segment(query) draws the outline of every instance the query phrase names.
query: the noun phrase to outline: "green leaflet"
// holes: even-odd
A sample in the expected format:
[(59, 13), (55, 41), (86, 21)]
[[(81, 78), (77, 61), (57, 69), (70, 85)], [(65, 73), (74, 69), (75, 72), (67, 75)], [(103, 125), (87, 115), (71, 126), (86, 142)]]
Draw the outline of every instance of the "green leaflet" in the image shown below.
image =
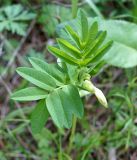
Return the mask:
[(102, 46), (104, 47), (102, 47), (95, 53), (91, 62), (94, 63), (102, 58), (108, 50), (109, 50), (113, 43), (113, 41), (110, 41), (104, 45)]
[(60, 49), (67, 53), (69, 55), (74, 57), (75, 58), (81, 58), (81, 54), (79, 50), (77, 48), (67, 41), (63, 39), (59, 38), (57, 39)]
[(17, 70), (17, 73), (25, 79), (37, 86), (43, 89), (48, 90), (53, 90), (56, 86), (56, 84), (53, 78), (48, 74), (44, 72), (39, 71), (32, 68), (23, 67), (19, 67)]
[(52, 118), (56, 125), (60, 128), (64, 127), (66, 128), (70, 128), (72, 124), (72, 118), (73, 114), (80, 118), (83, 116), (83, 105), (77, 89), (74, 85), (66, 85), (61, 88), (55, 90), (51, 93), (48, 96), (46, 101), (47, 107), (48, 110)]
[(37, 87), (27, 87), (29, 88), (22, 89), (13, 93), (11, 96), (11, 99), (18, 101), (31, 101), (36, 100), (43, 99), (47, 97), (48, 92), (45, 92), (47, 91), (41, 89)]
[(59, 70), (59, 66), (56, 64), (57, 65), (53, 64), (49, 64), (44, 61), (44, 60), (32, 57), (30, 58), (29, 59), (29, 60), (33, 67), (37, 70), (39, 70), (45, 72), (54, 78), (55, 82), (56, 80), (57, 85), (62, 85), (60, 84), (64, 83), (65, 79), (65, 73), (64, 75), (63, 71)]
[(45, 100), (43, 100), (39, 101), (39, 102), (34, 109), (31, 115), (31, 123), (32, 133), (36, 134), (40, 132), (44, 126), (49, 116), (49, 115), (46, 105)]
[(99, 61), (98, 63), (92, 66), (88, 69), (88, 73), (93, 76), (94, 75), (96, 75), (99, 71), (102, 67), (103, 69), (103, 67), (105, 63), (105, 61)]
[(80, 62), (76, 59), (68, 55), (63, 51), (55, 47), (49, 46), (48, 45), (48, 50), (51, 52), (53, 52), (51, 53), (58, 57), (62, 59), (70, 64), (74, 65), (78, 65), (79, 63)]
[(74, 43), (78, 46), (77, 47), (81, 48), (80, 39), (76, 32), (68, 25), (65, 27), (65, 29), (73, 41), (74, 42), (76, 42)]
[(93, 52), (97, 52), (96, 51), (100, 46), (103, 42), (106, 36), (106, 31), (103, 31), (100, 33), (99, 34), (92, 44), (91, 45), (87, 45), (87, 47), (85, 49), (84, 57), (86, 58), (91, 56), (91, 55), (95, 53)]
[(84, 109), (83, 111), (83, 106), (82, 101), (79, 94), (78, 89), (76, 88), (77, 87), (71, 84), (69, 84), (62, 88), (62, 93), (61, 91), (60, 95), (62, 99), (62, 103), (64, 99), (64, 105), (67, 98), (68, 100), (68, 101), (72, 103), (70, 106), (70, 104), (68, 105), (72, 112), (74, 114), (78, 117), (81, 118), (83, 115)]
[(89, 29), (88, 33), (88, 37), (86, 45), (87, 43), (87, 45), (92, 44), (92, 43), (96, 37), (98, 32), (98, 26), (97, 22), (94, 22)]
[(80, 21), (81, 31), (81, 38), (82, 42), (85, 42), (87, 40), (88, 34), (88, 23), (86, 15), (84, 12), (85, 11), (79, 10), (78, 13), (77, 17), (78, 16), (79, 23)]
[(93, 63), (93, 64), (99, 61), (106, 53), (110, 48), (112, 46), (113, 42), (114, 41), (110, 41), (104, 45), (99, 49), (92, 55), (90, 55), (92, 56), (86, 59), (82, 62), (81, 61), (82, 64), (80, 65), (87, 65), (91, 63)]
[(88, 49), (89, 51), (92, 45), (96, 39), (98, 32), (98, 26), (97, 22), (94, 22), (89, 29), (88, 34), (88, 36), (86, 44), (84, 50), (84, 52), (88, 52)]

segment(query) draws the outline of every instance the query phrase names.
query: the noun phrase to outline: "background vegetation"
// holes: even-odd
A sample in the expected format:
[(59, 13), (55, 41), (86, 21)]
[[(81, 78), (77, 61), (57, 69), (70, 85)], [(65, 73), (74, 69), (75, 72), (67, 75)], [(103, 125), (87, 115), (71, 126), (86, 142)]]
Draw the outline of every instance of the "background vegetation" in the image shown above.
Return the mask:
[[(31, 0), (33, 1), (25, 0), (1, 0), (0, 4), (0, 74), (0, 160), (52, 160), (58, 159), (62, 148), (67, 148), (70, 131), (68, 130), (59, 131), (55, 126), (50, 119), (40, 134), (34, 135), (31, 133), (30, 124), (30, 115), (35, 105), (34, 103), (18, 103), (10, 100), (10, 95), (13, 90), (17, 90), (28, 86), (28, 82), (22, 79), (16, 74), (15, 70), (17, 66), (29, 66), (28, 57), (32, 56), (41, 58), (45, 58), (49, 62), (53, 62), (57, 59), (47, 52), (47, 45), (51, 45), (55, 43), (55, 39), (57, 35), (56, 28), (59, 24), (72, 19), (76, 14), (77, 7), (84, 9), (89, 17), (95, 17), (97, 16), (104, 19), (123, 20), (134, 23), (121, 28), (113, 22), (108, 25), (111, 33), (116, 36), (115, 41), (125, 47), (127, 54), (119, 56), (116, 64), (110, 62), (111, 65), (105, 65), (100, 74), (93, 77), (92, 81), (100, 88), (103, 90), (108, 100), (109, 109), (104, 108), (99, 104), (94, 96), (88, 96), (83, 99), (85, 106), (85, 114), (84, 118), (78, 121), (73, 149), (71, 154), (73, 160), (137, 160), (137, 66), (137, 38), (133, 36), (137, 33), (137, 0), (96, 0), (92, 1), (88, 0), (74, 0), (70, 1), (66, 0)], [(118, 50), (114, 52), (116, 57)], [(64, 159), (70, 159), (67, 155)], [(110, 58), (113, 60), (114, 56)]]

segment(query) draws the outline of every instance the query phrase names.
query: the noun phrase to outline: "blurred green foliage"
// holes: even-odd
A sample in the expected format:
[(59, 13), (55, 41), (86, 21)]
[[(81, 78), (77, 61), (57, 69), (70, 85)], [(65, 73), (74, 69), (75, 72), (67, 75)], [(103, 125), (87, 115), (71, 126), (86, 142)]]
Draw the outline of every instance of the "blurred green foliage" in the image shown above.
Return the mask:
[[(100, 107), (99, 103), (95, 102), (94, 98), (88, 96), (83, 100), (84, 104), (86, 99), (85, 115), (84, 119), (80, 120), (77, 127), (72, 154), (73, 159), (80, 160), (80, 159), (87, 160), (107, 160), (111, 148), (114, 148), (117, 159), (122, 160), (128, 160), (136, 153), (137, 143), (137, 121), (136, 117), (137, 113), (137, 67), (126, 69), (122, 69), (106, 65), (102, 70), (100, 75), (96, 75), (93, 80), (98, 86), (105, 90), (109, 104), (109, 109), (107, 110)], [(69, 132), (68, 130), (58, 131), (49, 118), (47, 125), (39, 135), (32, 135), (29, 128), (30, 124), (30, 115), (34, 105), (33, 103), (29, 103), (21, 104), (22, 107), (17, 109), (16, 106), (21, 105), (9, 100), (9, 93), (7, 93), (3, 84), (0, 80), (0, 156), (0, 160), (10, 160), (14, 159), (18, 160), (23, 159), (52, 160), (59, 159), (60, 145), (62, 146), (62, 155), (68, 143)], [(13, 90), (16, 88), (23, 88), (29, 84), (25, 81), (21, 82), (15, 73), (16, 66), (29, 65), (26, 60), (28, 57), (32, 56), (45, 58), (52, 63), (55, 59), (47, 54), (46, 45), (54, 43), (56, 25), (60, 23), (71, 19), (72, 15), (71, 10), (71, 1), (57, 1), (31, 0), (33, 1), (25, 0), (2, 0), (0, 1), (1, 9), (0, 7), (1, 17), (6, 15), (4, 9), (10, 6), (11, 7), (16, 4), (24, 6), (23, 12), (26, 11), (29, 13), (35, 13), (35, 18), (36, 24), (24, 45), (21, 48), (17, 57), (9, 68), (6, 76), (4, 80), (8, 87)], [(93, 0), (94, 4), (98, 10), (105, 19), (120, 19), (135, 23), (137, 22), (137, 4), (136, 0), (131, 1), (127, 0)], [(0, 53), (0, 75), (3, 73), (8, 63), (12, 58), (14, 51), (20, 45), (20, 41), (25, 34), (32, 20), (31, 17), (28, 21), (20, 19), (16, 22), (19, 30), (24, 30), (20, 32), (15, 31), (14, 25), (4, 29), (0, 36), (0, 43), (3, 42), (2, 49), (2, 53)], [(96, 16), (95, 12), (91, 6), (81, 0), (77, 3), (79, 8), (84, 8), (88, 16)], [(63, 155), (63, 160), (70, 159), (68, 155)], [(14, 16), (11, 17), (10, 23), (14, 21)], [(2, 18), (1, 23), (8, 19)], [(131, 39), (130, 35), (126, 38)], [(62, 143), (60, 144), (60, 139), (62, 139)], [(29, 18), (28, 14), (27, 14), (26, 18)]]

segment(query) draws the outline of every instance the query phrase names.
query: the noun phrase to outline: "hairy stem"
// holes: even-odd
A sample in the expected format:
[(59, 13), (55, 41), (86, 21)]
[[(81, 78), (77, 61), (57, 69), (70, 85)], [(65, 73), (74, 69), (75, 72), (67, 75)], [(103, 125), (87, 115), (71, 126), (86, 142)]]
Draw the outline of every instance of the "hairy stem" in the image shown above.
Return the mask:
[(71, 133), (69, 141), (69, 145), (68, 148), (67, 153), (70, 154), (72, 149), (74, 139), (76, 127), (77, 119), (74, 115), (72, 125)]

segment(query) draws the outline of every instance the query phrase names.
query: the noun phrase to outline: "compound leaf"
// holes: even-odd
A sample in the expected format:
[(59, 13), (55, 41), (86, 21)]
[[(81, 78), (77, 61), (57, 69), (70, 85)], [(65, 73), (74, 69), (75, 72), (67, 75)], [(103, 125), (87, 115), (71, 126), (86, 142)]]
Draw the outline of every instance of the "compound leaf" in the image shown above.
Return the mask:
[[(107, 63), (111, 65), (124, 68), (128, 68), (133, 67), (137, 65), (137, 49), (136, 40), (137, 34), (136, 29), (137, 31), (137, 25), (133, 23), (122, 20), (106, 20), (99, 18), (88, 18), (88, 20), (89, 24), (93, 24), (96, 20), (98, 24), (100, 30), (106, 30), (107, 32), (107, 34), (106, 41), (113, 40), (113, 45), (109, 51), (107, 52), (103, 58), (106, 62)], [(66, 24), (65, 22), (65, 24), (61, 24), (57, 29), (58, 35), (62, 36), (61, 37), (69, 40), (69, 35), (67, 38), (67, 35), (63, 30), (62, 28), (64, 28)], [(76, 24), (76, 20), (71, 20), (73, 21), (69, 21), (67, 24), (72, 26), (72, 28), (79, 32), (80, 28)]]
[(26, 28), (26, 21), (30, 20), (34, 18), (35, 18), (36, 15), (33, 13), (26, 11), (28, 10), (24, 10), (24, 8), (20, 5), (10, 5), (12, 6), (7, 6), (2, 8), (0, 11), (0, 30), (1, 32), (5, 30), (11, 31), (12, 33), (16, 33), (23, 36), (24, 34), (25, 36), (26, 30), (25, 32)]

